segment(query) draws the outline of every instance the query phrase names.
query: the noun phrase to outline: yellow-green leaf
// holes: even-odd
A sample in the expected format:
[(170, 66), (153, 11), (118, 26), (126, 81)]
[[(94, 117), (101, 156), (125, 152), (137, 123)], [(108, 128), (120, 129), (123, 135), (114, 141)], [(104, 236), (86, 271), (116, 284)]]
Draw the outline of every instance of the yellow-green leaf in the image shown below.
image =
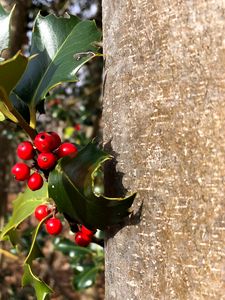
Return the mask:
[(41, 204), (49, 202), (48, 201), (48, 196), (47, 183), (45, 183), (41, 189), (36, 191), (31, 191), (31, 190), (27, 188), (24, 193), (19, 194), (18, 198), (14, 201), (13, 206), (13, 213), (9, 221), (1, 231), (0, 238), (0, 240), (4, 239), (9, 233), (9, 232), (14, 230), (28, 217), (32, 214), (37, 206)]
[(23, 55), (22, 55), (20, 51), (19, 51), (11, 58), (0, 63), (0, 85), (6, 92), (8, 96), (11, 91), (14, 87), (15, 87), (25, 70), (27, 66), (29, 59)]
[(11, 91), (16, 85), (20, 79), (26, 68), (28, 63), (28, 58), (22, 55), (19, 50), (15, 56), (11, 58), (0, 63), (0, 109), (1, 113), (5, 115), (6, 118), (8, 118), (17, 124), (17, 118), (12, 114), (11, 109), (14, 106), (23, 116), (27, 115), (28, 111), (27, 105), (23, 101), (18, 98), (15, 102), (13, 99), (9, 99), (9, 95)]
[(0, 111), (0, 122), (1, 122), (5, 120), (5, 115), (1, 112), (1, 108)]

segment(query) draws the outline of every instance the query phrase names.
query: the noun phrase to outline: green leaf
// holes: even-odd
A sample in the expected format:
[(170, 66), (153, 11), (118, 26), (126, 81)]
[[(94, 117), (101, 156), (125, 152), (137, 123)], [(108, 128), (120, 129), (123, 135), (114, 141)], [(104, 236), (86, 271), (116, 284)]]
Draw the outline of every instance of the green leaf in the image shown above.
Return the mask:
[(96, 279), (97, 273), (102, 269), (104, 260), (103, 258), (102, 249), (100, 254), (98, 249), (97, 251), (88, 247), (84, 248), (85, 247), (80, 247), (76, 245), (70, 240), (66, 238), (56, 237), (54, 243), (55, 249), (70, 257), (70, 265), (73, 270), (75, 274), (73, 280), (73, 284), (75, 289), (79, 290), (84, 289), (93, 285)]
[[(1, 233), (1, 239), (6, 238), (8, 235), (14, 243), (12, 244), (18, 243), (16, 233), (16, 229), (18, 225), (34, 212), (35, 208), (39, 205), (47, 202), (48, 198), (47, 183), (45, 183), (42, 189), (36, 191), (32, 191), (28, 189), (22, 194), (14, 201), (14, 207), (13, 214), (9, 222), (3, 229)], [(34, 232), (31, 247), (26, 259), (24, 263), (24, 274), (22, 280), (22, 286), (31, 285), (35, 290), (36, 296), (38, 300), (44, 300), (52, 291), (44, 282), (34, 275), (31, 268), (32, 262), (35, 258), (43, 256), (41, 251), (36, 241), (38, 233), (41, 227), (46, 220), (50, 216), (48, 216), (40, 222)]]
[(37, 300), (45, 300), (49, 294), (50, 294), (53, 292), (51, 288), (36, 276), (33, 273), (30, 265), (29, 264), (25, 264), (24, 267), (24, 272), (22, 280), (22, 286), (31, 285), (35, 290)]
[(44, 99), (48, 91), (62, 82), (68, 82), (77, 81), (76, 73), (82, 65), (94, 57), (97, 50), (97, 48), (94, 44), (95, 42), (100, 40), (101, 35), (93, 21), (81, 21), (76, 17), (72, 16), (64, 18), (51, 15), (43, 17), (39, 14), (36, 19), (32, 36), (31, 55), (39, 54), (31, 60), (21, 80), (14, 90), (11, 96), (15, 98), (23, 101), (29, 105), (31, 113), (35, 110), (40, 101)]
[(11, 91), (14, 87), (15, 87), (25, 70), (27, 66), (29, 59), (23, 55), (22, 55), (20, 51), (19, 51), (11, 58), (7, 60), (0, 63), (0, 85), (6, 92), (8, 96)]
[(3, 8), (1, 4), (0, 5), (0, 29), (1, 27), (0, 34), (0, 52), (5, 49), (8, 48), (9, 44), (10, 34), (10, 23), (13, 12), (15, 5), (13, 8), (10, 13), (6, 12)]
[(41, 220), (33, 233), (32, 238), (32, 243), (28, 254), (24, 262), (26, 264), (31, 264), (33, 260), (39, 257), (42, 257), (43, 255), (37, 243), (37, 237), (40, 230), (42, 226), (48, 218), (52, 216), (53, 214), (51, 213)]
[(0, 122), (4, 121), (5, 120), (5, 116), (1, 111), (0, 113)]
[(94, 192), (95, 175), (105, 160), (106, 161), (112, 157), (98, 148), (95, 143), (91, 143), (81, 150), (75, 158), (68, 157), (68, 156), (61, 159), (55, 169), (49, 174), (49, 183), (48, 187), (50, 197), (55, 201), (59, 211), (65, 214), (65, 216), (69, 221), (74, 220), (73, 221), (84, 225), (89, 228), (96, 228), (104, 230), (108, 226), (121, 222), (123, 218), (129, 215), (129, 209), (132, 204), (136, 194), (134, 194), (126, 198), (109, 198)]
[(85, 289), (91, 286), (95, 283), (96, 279), (96, 277), (99, 271), (99, 267), (90, 267), (92, 268), (88, 268), (82, 272), (81, 272), (77, 275), (74, 276), (73, 281), (73, 285), (76, 290), (80, 290)]
[(32, 243), (28, 254), (24, 262), (26, 264), (31, 264), (33, 260), (39, 257), (42, 257), (43, 255), (38, 245), (36, 239), (37, 241), (37, 236), (43, 224), (49, 217), (48, 215), (46, 218), (45, 218), (40, 222), (39, 223), (34, 232), (32, 238)]
[(15, 102), (13, 99), (9, 100), (9, 95), (11, 91), (16, 85), (20, 79), (26, 68), (28, 63), (28, 59), (19, 52), (15, 56), (7, 60), (0, 63), (0, 110), (3, 115), (11, 120), (15, 123), (18, 123), (16, 118), (11, 112), (11, 108), (14, 106), (27, 120), (27, 111), (28, 107), (24, 102), (20, 100)]
[(31, 269), (33, 260), (39, 257), (43, 257), (42, 251), (41, 251), (37, 242), (37, 236), (42, 226), (45, 222), (50, 216), (51, 215), (48, 215), (39, 223), (35, 230), (33, 234), (32, 242), (29, 253), (28, 254), (24, 262), (24, 273), (22, 281), (22, 286), (28, 285), (32, 285), (35, 290), (36, 296), (38, 300), (41, 299), (45, 299), (49, 293), (52, 293), (52, 290), (48, 287), (46, 283), (45, 283), (36, 276), (33, 273)]
[(9, 235), (11, 231), (13, 231), (28, 217), (34, 212), (35, 208), (39, 205), (47, 202), (48, 198), (47, 183), (45, 183), (41, 190), (35, 191), (31, 191), (31, 190), (27, 188), (23, 194), (22, 192), (14, 202), (13, 205), (13, 212), (12, 216), (9, 221), (1, 231), (0, 240), (4, 239), (7, 235)]
[(69, 255), (70, 257), (74, 257), (76, 256), (80, 258), (81, 258), (87, 255), (92, 255), (93, 253), (94, 252), (90, 249), (85, 247), (80, 247), (76, 245), (75, 244), (75, 243), (70, 240), (66, 238), (61, 238), (57, 237), (54, 241), (54, 245), (56, 250), (60, 251), (65, 255)]

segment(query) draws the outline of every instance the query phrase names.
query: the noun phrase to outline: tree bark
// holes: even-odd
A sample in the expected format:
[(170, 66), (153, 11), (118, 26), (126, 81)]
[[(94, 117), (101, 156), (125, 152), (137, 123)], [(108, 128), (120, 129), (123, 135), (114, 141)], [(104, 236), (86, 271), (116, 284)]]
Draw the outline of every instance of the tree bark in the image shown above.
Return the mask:
[(137, 191), (138, 195), (133, 208), (136, 215), (143, 203), (140, 221), (134, 216), (127, 221), (127, 226), (118, 231), (114, 228), (109, 231), (106, 243), (106, 300), (189, 299), (223, 299), (225, 294), (225, 184), (225, 75), (224, 71), (225, 59), (225, 17), (225, 1), (207, 0), (189, 1), (103, 0), (103, 24), (105, 67), (105, 75), (103, 105), (104, 143), (111, 141), (112, 152), (117, 153), (117, 171), (124, 173), (123, 184), (129, 191)]

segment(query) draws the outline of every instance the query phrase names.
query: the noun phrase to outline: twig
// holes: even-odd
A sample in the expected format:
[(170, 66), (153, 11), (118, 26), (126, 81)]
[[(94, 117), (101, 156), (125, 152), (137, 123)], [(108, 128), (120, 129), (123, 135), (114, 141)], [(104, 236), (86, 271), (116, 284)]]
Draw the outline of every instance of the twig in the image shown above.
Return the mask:
[(9, 258), (14, 260), (18, 260), (19, 258), (15, 255), (3, 249), (0, 249), (0, 254), (2, 254)]

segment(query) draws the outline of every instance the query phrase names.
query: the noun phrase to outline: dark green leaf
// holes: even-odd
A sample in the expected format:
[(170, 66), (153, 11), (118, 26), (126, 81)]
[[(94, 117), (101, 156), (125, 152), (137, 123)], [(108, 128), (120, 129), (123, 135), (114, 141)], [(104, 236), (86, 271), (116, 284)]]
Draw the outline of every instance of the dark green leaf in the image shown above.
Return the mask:
[(68, 255), (72, 257), (76, 256), (80, 258), (87, 255), (88, 254), (92, 254), (92, 250), (91, 250), (88, 248), (80, 247), (76, 245), (75, 244), (75, 243), (68, 239), (64, 238), (57, 238), (59, 237), (55, 238), (54, 243), (55, 249), (62, 252), (63, 254)]
[(50, 287), (42, 281), (36, 276), (33, 273), (29, 264), (25, 264), (24, 267), (24, 272), (22, 280), (22, 286), (31, 285), (35, 290), (37, 300), (45, 300), (48, 295), (52, 293), (52, 291)]
[(14, 90), (12, 97), (22, 100), (29, 105), (31, 112), (32, 113), (41, 100), (44, 99), (48, 91), (57, 85), (63, 82), (69, 82), (77, 80), (76, 74), (80, 67), (94, 56), (97, 49), (93, 42), (99, 41), (101, 35), (97, 29), (95, 23), (92, 21), (81, 21), (77, 18), (72, 16), (64, 18), (51, 15), (43, 17), (39, 14), (36, 19), (33, 32), (32, 38), (31, 55), (39, 54), (29, 62), (28, 67), (22, 79)]
[(0, 239), (2, 239), (9, 234), (10, 231), (15, 230), (18, 226), (20, 224), (28, 217), (34, 212), (35, 208), (39, 205), (47, 202), (48, 201), (48, 197), (47, 184), (43, 184), (45, 185), (40, 190), (36, 191), (31, 191), (31, 190), (27, 188), (25, 192), (20, 194), (13, 204), (13, 212), (12, 216), (9, 221), (2, 230), (1, 232)]
[(81, 272), (78, 274), (74, 276), (73, 281), (74, 288), (77, 290), (80, 290), (85, 289), (91, 286), (95, 283), (97, 274), (98, 274), (99, 270), (99, 268), (97, 267), (90, 267), (92, 268), (87, 268), (85, 271)]
[(132, 204), (136, 194), (134, 194), (126, 198), (110, 198), (94, 193), (94, 189), (95, 173), (101, 166), (103, 162), (111, 158), (108, 154), (98, 148), (95, 143), (91, 143), (81, 150), (75, 158), (65, 157), (61, 159), (55, 169), (50, 173), (49, 180), (49, 195), (56, 203), (58, 210), (63, 213), (75, 222), (83, 224), (89, 228), (95, 228), (104, 229), (108, 226), (121, 222), (123, 218), (129, 215), (129, 211), (128, 210)]
[(9, 44), (10, 34), (10, 22), (11, 18), (14, 8), (14, 6), (10, 13), (6, 12), (3, 8), (1, 4), (0, 5), (0, 52), (5, 49), (8, 48)]

